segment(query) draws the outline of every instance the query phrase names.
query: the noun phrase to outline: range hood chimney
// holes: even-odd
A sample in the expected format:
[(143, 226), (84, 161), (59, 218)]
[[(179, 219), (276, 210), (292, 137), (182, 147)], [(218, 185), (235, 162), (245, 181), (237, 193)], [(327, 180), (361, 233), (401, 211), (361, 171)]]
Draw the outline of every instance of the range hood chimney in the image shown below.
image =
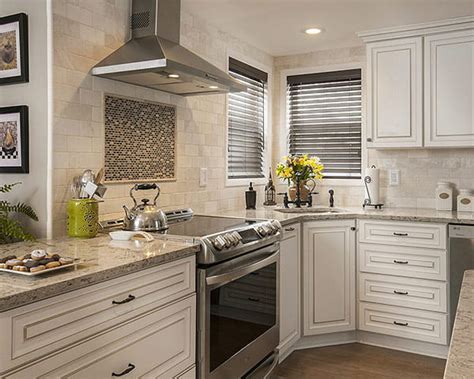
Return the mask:
[(227, 73), (221, 70), (180, 45), (180, 24), (181, 0), (132, 0), (131, 19), (131, 39), (121, 47), (97, 64), (92, 70), (93, 75), (159, 90), (184, 96), (246, 91), (248, 88), (233, 78)]

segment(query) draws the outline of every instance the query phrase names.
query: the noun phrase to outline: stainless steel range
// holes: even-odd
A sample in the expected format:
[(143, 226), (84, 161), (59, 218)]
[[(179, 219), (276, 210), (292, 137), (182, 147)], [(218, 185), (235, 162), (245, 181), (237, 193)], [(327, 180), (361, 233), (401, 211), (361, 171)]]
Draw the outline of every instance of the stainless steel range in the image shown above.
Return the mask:
[(279, 245), (281, 226), (277, 220), (253, 220), (238, 218), (193, 215), (191, 210), (180, 210), (166, 213), (170, 228), (160, 238), (185, 239), (200, 243), (201, 250), (197, 257), (198, 317), (197, 359), (199, 378), (266, 378), (276, 365), (278, 360), (279, 326)]
[(201, 244), (201, 250), (197, 257), (198, 265), (198, 369), (200, 378), (262, 378), (268, 376), (278, 362), (277, 346), (279, 341), (279, 303), (278, 299), (279, 275), (279, 245), (281, 226), (278, 221), (240, 219), (236, 218), (201, 216), (194, 216), (182, 222), (172, 223), (166, 234), (170, 237), (178, 235), (192, 238)]

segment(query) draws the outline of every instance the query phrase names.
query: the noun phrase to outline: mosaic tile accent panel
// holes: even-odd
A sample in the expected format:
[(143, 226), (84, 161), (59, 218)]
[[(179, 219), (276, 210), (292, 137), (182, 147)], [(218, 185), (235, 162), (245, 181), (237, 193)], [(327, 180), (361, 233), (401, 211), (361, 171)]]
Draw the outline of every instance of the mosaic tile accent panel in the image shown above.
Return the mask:
[(165, 179), (175, 179), (176, 142), (176, 107), (169, 105), (114, 96), (105, 95), (105, 182), (139, 181)]

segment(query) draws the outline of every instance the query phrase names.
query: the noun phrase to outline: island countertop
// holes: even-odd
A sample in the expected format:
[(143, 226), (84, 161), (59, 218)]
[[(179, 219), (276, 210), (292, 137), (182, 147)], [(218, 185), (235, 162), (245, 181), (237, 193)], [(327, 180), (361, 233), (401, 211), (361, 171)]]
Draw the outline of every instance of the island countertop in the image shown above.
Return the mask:
[(444, 377), (446, 379), (472, 378), (474, 374), (474, 269), (465, 271), (458, 304), (453, 331)]
[(54, 240), (41, 240), (33, 242), (23, 242), (5, 245), (0, 245), (0, 257), (11, 255), (22, 256), (36, 249), (42, 249), (52, 254), (56, 253), (64, 257), (79, 258), (82, 263), (75, 268), (69, 268), (33, 277), (29, 277), (0, 271), (0, 312), (21, 306), (74, 290), (117, 277), (196, 254), (200, 249), (199, 245), (186, 242), (157, 239), (151, 242), (131, 241), (123, 242), (111, 241), (108, 235), (101, 235), (91, 239), (76, 239), (66, 238)]

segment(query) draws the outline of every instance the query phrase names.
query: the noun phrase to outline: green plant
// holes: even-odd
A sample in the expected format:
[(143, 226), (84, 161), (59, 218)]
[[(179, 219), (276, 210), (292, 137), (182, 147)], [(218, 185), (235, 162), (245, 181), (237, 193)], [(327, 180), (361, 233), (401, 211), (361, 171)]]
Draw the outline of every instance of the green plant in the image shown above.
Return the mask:
[[(35, 239), (33, 235), (25, 231), (23, 227), (19, 221), (11, 216), (13, 215), (24, 215), (33, 220), (38, 222), (38, 218), (32, 207), (24, 203), (20, 202), (13, 204), (5, 200), (0, 200), (0, 244), (3, 244), (21, 240), (31, 241)], [(14, 183), (12, 184), (5, 184), (0, 187), (0, 193), (8, 193), (12, 191), (15, 186), (22, 183)]]

